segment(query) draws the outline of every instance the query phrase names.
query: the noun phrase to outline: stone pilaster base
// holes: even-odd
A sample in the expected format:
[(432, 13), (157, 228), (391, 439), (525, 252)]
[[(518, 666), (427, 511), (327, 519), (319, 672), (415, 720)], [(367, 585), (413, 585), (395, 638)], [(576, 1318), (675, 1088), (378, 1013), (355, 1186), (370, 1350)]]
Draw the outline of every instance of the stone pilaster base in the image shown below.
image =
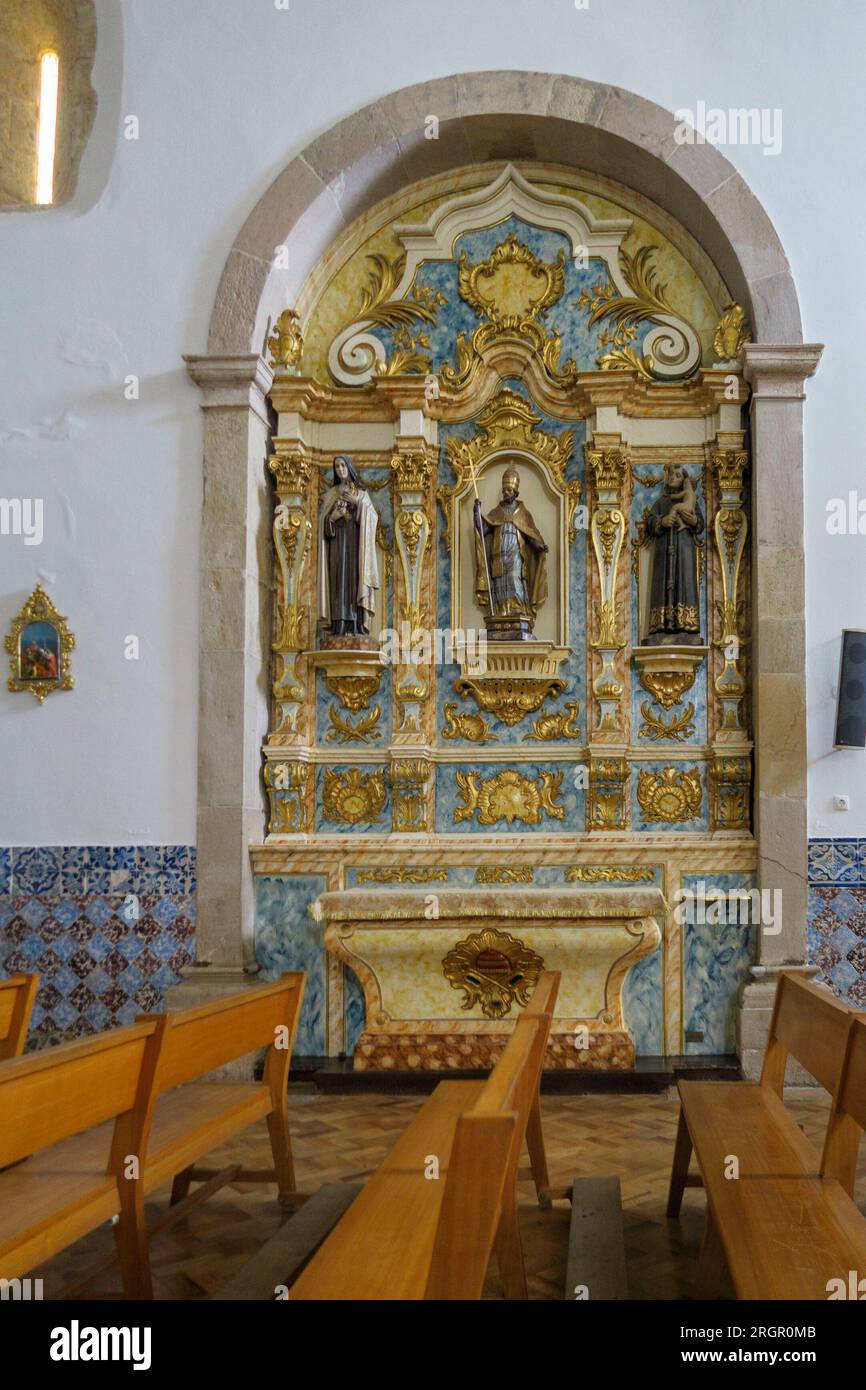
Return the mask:
[[(737, 1049), (744, 1077), (749, 1080), (759, 1079), (768, 1037), (778, 978), (783, 971), (793, 971), (811, 979), (817, 972), (815, 965), (757, 965), (752, 968), (752, 978), (741, 987), (738, 1004), (737, 1025)], [(815, 1085), (814, 1080), (798, 1064), (790, 1061), (786, 1075), (786, 1085)]]

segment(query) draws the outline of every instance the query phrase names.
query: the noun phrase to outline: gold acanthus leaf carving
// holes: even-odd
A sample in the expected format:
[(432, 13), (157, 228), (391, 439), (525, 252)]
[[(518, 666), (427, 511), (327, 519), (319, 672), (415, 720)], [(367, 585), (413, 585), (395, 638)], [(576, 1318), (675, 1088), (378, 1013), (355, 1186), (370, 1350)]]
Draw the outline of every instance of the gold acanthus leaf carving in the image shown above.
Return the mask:
[(567, 478), (565, 470), (572, 456), (573, 431), (567, 430), (558, 435), (540, 430), (541, 417), (526, 399), (510, 388), (503, 388), (478, 415), (478, 432), (470, 439), (463, 442), (451, 436), (447, 443), (449, 461), (457, 478), (454, 486), (440, 485), (436, 492), (444, 517), (444, 541), (450, 543), (450, 500), (478, 474), (479, 467), (487, 457), (510, 450), (529, 454), (543, 462), (557, 487), (566, 500), (566, 518), (572, 540), (575, 533), (573, 518), (581, 496), (580, 480)]
[(424, 883), (436, 881), (448, 881), (448, 869), (424, 868), (420, 869), (398, 868), (360, 869), (357, 874), (358, 883), (367, 882), (392, 883), (397, 882)]
[(465, 804), (455, 809), (454, 819), (457, 823), (471, 818), (477, 813), (479, 824), (490, 825), (504, 819), (509, 825), (516, 820), (529, 824), (539, 824), (543, 812), (556, 819), (564, 819), (564, 808), (557, 803), (564, 773), (544, 771), (536, 780), (526, 776), (515, 769), (504, 769), (494, 776), (482, 781), (477, 773), (454, 773)]
[(695, 705), (691, 701), (681, 714), (672, 716), (669, 722), (653, 713), (650, 701), (642, 701), (641, 708), (644, 722), (639, 728), (639, 737), (649, 739), (656, 742), (662, 739), (672, 739), (676, 741), (684, 741), (694, 733), (694, 725)]
[(653, 867), (637, 866), (574, 866), (566, 872), (566, 881), (594, 882), (612, 882), (618, 880), (626, 882), (652, 882), (654, 878)]
[(543, 315), (563, 295), (565, 254), (560, 248), (556, 261), (550, 264), (539, 258), (511, 232), (485, 260), (474, 265), (470, 263), (465, 251), (461, 251), (458, 264), (458, 288), (462, 297), (480, 317), (486, 317), (502, 328), (516, 328)]
[(534, 871), (533, 866), (481, 866), (476, 869), (476, 883), (506, 883), (517, 882), (530, 883), (534, 882)]
[(276, 369), (294, 367), (300, 362), (303, 350), (303, 338), (301, 333), (299, 316), (295, 310), (287, 308), (279, 316), (274, 326), (274, 333), (268, 340), (271, 365)]
[(608, 319), (614, 331), (607, 329), (600, 335), (598, 347), (611, 349), (600, 354), (597, 360), (601, 370), (617, 370), (634, 369), (642, 379), (655, 380), (653, 359), (648, 356), (640, 356), (632, 345), (637, 335), (639, 324), (662, 315), (670, 315), (684, 322), (667, 299), (666, 286), (660, 283), (653, 261), (658, 248), (651, 244), (638, 248), (632, 256), (620, 246), (619, 261), (624, 279), (632, 292), (631, 296), (621, 296), (612, 280), (599, 277), (591, 290), (584, 289), (574, 302), (580, 307), (589, 309), (589, 327)]
[(685, 822), (699, 815), (702, 801), (702, 789), (699, 766), (684, 770), (668, 765), (660, 774), (644, 769), (639, 772), (637, 795), (638, 803), (649, 819), (668, 823)]
[(460, 941), (443, 959), (442, 966), (445, 977), (453, 987), (464, 992), (461, 1008), (467, 1011), (479, 1003), (486, 1018), (499, 1019), (509, 1012), (514, 1002), (525, 1006), (544, 966), (543, 958), (519, 940), (494, 928), (486, 928)]
[(442, 737), (446, 739), (462, 738), (475, 743), (498, 741), (496, 735), (492, 733), (488, 722), (482, 715), (469, 713), (458, 713), (458, 706), (454, 701), (445, 704), (443, 713), (447, 722), (442, 731)]
[(682, 696), (694, 683), (698, 669), (694, 667), (689, 670), (681, 671), (677, 670), (665, 671), (649, 670), (641, 669), (640, 680), (644, 687), (665, 710), (669, 710), (673, 705), (680, 703)]
[(356, 715), (360, 710), (369, 708), (369, 700), (378, 690), (381, 678), (381, 670), (370, 674), (341, 676), (327, 673), (325, 679), (328, 688), (340, 701), (344, 708)]
[(323, 791), (323, 811), (328, 820), (350, 824), (375, 821), (385, 804), (386, 798), (385, 775), (384, 770), (363, 774), (359, 768), (352, 768), (343, 774), (330, 769), (325, 769)]
[(399, 512), (398, 525), (405, 542), (410, 568), (414, 569), (417, 556), (419, 539), (426, 519), (424, 514), (421, 510)]
[(717, 360), (723, 362), (736, 360), (740, 355), (745, 344), (751, 341), (751, 333), (744, 309), (736, 302), (729, 302), (724, 308), (713, 337), (713, 348)]
[(473, 697), (480, 708), (510, 726), (516, 724), (528, 714), (537, 711), (547, 697), (557, 698), (566, 689), (566, 682), (560, 677), (487, 677), (475, 679), (464, 677), (453, 683), (456, 694)]
[(580, 704), (573, 702), (566, 704), (565, 710), (540, 716), (534, 722), (530, 731), (523, 735), (523, 740), (553, 741), (559, 739), (580, 739), (580, 731), (577, 724)]
[(331, 742), (348, 743), (354, 741), (368, 743), (381, 737), (381, 730), (376, 727), (380, 722), (381, 710), (380, 705), (375, 706), (369, 715), (362, 716), (353, 724), (349, 718), (341, 716), (336, 706), (331, 705), (328, 712), (332, 727), (325, 733), (325, 740)]

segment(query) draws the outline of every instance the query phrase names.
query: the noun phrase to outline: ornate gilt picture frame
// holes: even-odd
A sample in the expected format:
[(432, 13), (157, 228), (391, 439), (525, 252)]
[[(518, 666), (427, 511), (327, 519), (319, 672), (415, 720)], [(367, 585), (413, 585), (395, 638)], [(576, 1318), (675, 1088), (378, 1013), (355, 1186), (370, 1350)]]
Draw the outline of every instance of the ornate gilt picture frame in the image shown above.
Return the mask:
[(60, 614), (47, 594), (38, 584), (13, 621), (10, 632), (5, 639), (5, 649), (10, 655), (11, 672), (7, 684), (10, 691), (30, 691), (41, 705), (47, 695), (55, 691), (72, 689), (74, 681), (69, 669), (70, 655), (75, 646), (75, 638), (68, 628), (66, 618)]

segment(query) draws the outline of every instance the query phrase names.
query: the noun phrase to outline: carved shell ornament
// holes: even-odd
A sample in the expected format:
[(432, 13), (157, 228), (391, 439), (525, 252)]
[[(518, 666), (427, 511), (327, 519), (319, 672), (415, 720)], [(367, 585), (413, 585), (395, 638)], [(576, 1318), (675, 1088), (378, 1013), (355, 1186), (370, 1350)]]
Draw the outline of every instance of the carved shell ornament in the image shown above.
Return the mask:
[[(589, 327), (601, 325), (595, 367), (600, 370), (634, 370), (646, 380), (672, 381), (686, 378), (699, 367), (702, 346), (692, 326), (674, 309), (658, 276), (653, 245), (626, 252), (621, 245), (634, 224), (629, 217), (599, 219), (575, 197), (535, 185), (509, 164), (487, 187), (465, 190), (440, 205), (425, 224), (398, 224), (392, 230), (403, 248), (393, 260), (378, 252), (368, 256), (368, 286), (356, 311), (333, 338), (328, 357), (329, 371), (338, 385), (364, 385), (383, 375), (428, 373), (436, 368), (430, 335), (449, 299), (438, 285), (453, 283), (453, 295), (472, 308), (481, 321), (472, 335), (461, 332), (453, 344), (454, 362), (440, 361), (437, 369), (453, 387), (465, 386), (487, 346), (504, 333), (519, 336), (537, 356), (549, 378), (563, 386), (579, 371), (573, 359), (560, 366), (561, 333), (544, 325), (547, 312), (561, 300), (584, 309)], [(463, 245), (455, 257), (455, 245), (469, 234), (499, 227), (511, 219), (526, 227), (526, 234), (507, 231), (489, 255), (475, 260)], [(545, 257), (528, 244), (538, 232), (552, 232), (567, 242)], [(452, 262), (454, 281), (424, 283), (421, 272), (437, 262)], [(587, 287), (585, 272), (587, 261), (593, 264), (594, 282)]]

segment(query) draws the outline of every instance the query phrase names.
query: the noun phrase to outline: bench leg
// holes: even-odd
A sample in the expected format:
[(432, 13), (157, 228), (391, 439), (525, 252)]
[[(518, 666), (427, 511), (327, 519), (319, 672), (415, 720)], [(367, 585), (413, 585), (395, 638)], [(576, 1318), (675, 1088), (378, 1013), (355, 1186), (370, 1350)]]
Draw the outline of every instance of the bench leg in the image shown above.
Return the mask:
[(144, 1212), (144, 1196), (141, 1182), (124, 1179), (121, 1191), (121, 1210), (114, 1228), (125, 1298), (135, 1300), (153, 1298), (152, 1280), (149, 1258), (148, 1234)]
[(723, 1296), (727, 1279), (727, 1264), (716, 1222), (708, 1206), (704, 1232), (699, 1261), (696, 1285), (696, 1297), (700, 1300), (713, 1300)]
[(686, 1183), (692, 1151), (692, 1143), (684, 1113), (681, 1106), (671, 1174), (666, 1215), (670, 1218), (677, 1218), (680, 1213), (683, 1193)]
[(516, 1191), (511, 1195), (504, 1195), (501, 1215), (496, 1240), (496, 1252), (506, 1299), (524, 1300), (528, 1298), (524, 1259), (519, 1224)]
[(296, 1183), (287, 1112), (286, 1108), (282, 1107), (268, 1114), (267, 1120), (278, 1189), (278, 1199), (286, 1203), (296, 1191)]
[(188, 1196), (192, 1179), (193, 1166), (191, 1165), (176, 1174), (173, 1180), (169, 1205), (174, 1207)]
[(551, 1206), (549, 1191), (550, 1186), (540, 1113), (540, 1098), (536, 1093), (528, 1118), (526, 1130), (526, 1142), (539, 1205), (546, 1210)]

